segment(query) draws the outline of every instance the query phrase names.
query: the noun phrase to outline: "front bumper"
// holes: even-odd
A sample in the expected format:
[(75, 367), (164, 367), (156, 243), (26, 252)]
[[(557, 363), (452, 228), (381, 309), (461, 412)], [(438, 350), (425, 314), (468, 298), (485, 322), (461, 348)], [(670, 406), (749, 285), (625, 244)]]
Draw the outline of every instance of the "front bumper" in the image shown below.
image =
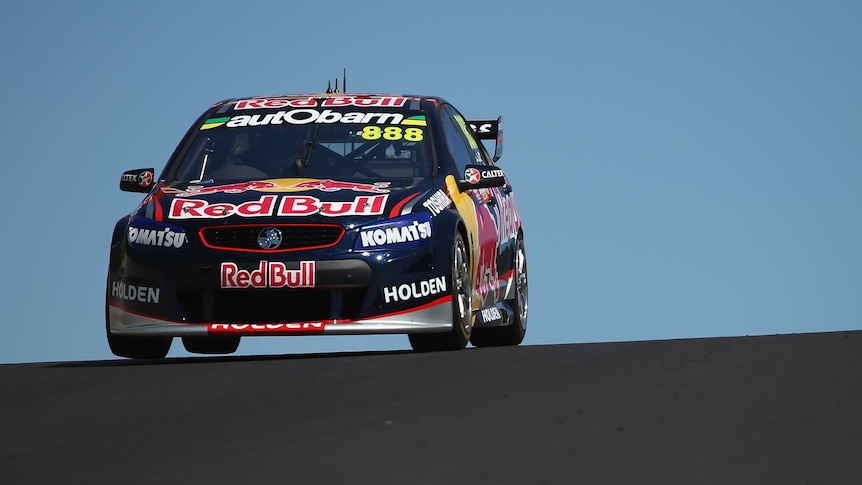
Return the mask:
[(304, 322), (230, 323), (190, 323), (168, 320), (136, 312), (113, 302), (109, 304), (108, 315), (112, 334), (126, 336), (168, 336), (173, 337), (219, 335), (254, 336), (331, 334), (336, 335), (382, 334), (426, 333), (443, 332), (452, 329), (452, 299), (450, 295), (413, 309), (356, 321), (323, 320)]
[(108, 327), (114, 335), (185, 336), (226, 334), (241, 335), (376, 334), (442, 332), (452, 328), (452, 305), (448, 250), (436, 252), (431, 244), (416, 249), (362, 252), (331, 249), (281, 254), (256, 254), (215, 251), (170, 255), (136, 251), (120, 241), (112, 253), (106, 290)]

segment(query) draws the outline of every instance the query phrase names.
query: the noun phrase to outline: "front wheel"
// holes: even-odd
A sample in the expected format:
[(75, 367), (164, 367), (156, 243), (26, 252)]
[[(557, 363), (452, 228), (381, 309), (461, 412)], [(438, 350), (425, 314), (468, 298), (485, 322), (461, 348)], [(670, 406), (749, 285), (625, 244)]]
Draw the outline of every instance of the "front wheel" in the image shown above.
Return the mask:
[(469, 261), (466, 246), (460, 232), (455, 237), (453, 248), (453, 262), (451, 271), (452, 315), (453, 329), (446, 333), (424, 334), (409, 334), (409, 340), (412, 347), (415, 351), (434, 351), (463, 349), (469, 340), (472, 329), (472, 284), (469, 271)]
[(109, 331), (108, 336), (108, 342), (111, 350), (116, 356), (137, 359), (161, 359), (166, 356), (171, 346), (172, 341), (172, 337), (124, 337), (111, 335)]
[(119, 336), (111, 334), (108, 311), (108, 305), (106, 300), (105, 308), (106, 328), (106, 336), (111, 351), (115, 356), (137, 359), (162, 359), (167, 355), (172, 343), (172, 337), (137, 337)]
[(182, 342), (187, 352), (200, 354), (231, 354), (237, 351), (240, 341), (240, 336), (226, 336), (224, 337), (182, 337)]

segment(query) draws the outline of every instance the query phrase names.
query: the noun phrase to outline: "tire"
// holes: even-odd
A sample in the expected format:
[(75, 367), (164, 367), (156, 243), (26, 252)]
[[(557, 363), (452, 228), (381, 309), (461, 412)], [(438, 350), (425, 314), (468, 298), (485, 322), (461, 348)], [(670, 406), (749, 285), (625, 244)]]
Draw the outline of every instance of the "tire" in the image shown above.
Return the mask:
[(471, 337), (471, 343), (477, 347), (510, 346), (519, 345), (523, 340), (526, 333), (528, 310), (528, 285), (526, 253), (523, 238), (520, 234), (517, 240), (513, 263), (516, 293), (514, 299), (509, 302), (515, 313), (512, 324), (504, 327), (475, 328)]
[(453, 327), (451, 331), (444, 333), (420, 334), (412, 334), (408, 336), (412, 349), (420, 352), (454, 350), (459, 350), (465, 348), (470, 338), (472, 327), (472, 284), (469, 272), (469, 256), (462, 236), (459, 231), (455, 237), (453, 248), (453, 261), (451, 270), (452, 313), (452, 319)]
[(202, 354), (231, 354), (237, 351), (240, 341), (240, 336), (229, 336), (225, 337), (181, 337), (185, 350), (191, 353)]
[(113, 354), (120, 357), (139, 359), (162, 359), (167, 355), (172, 343), (172, 337), (132, 337), (111, 335), (108, 312), (108, 305), (106, 300), (105, 310), (106, 326), (106, 335), (109, 346)]

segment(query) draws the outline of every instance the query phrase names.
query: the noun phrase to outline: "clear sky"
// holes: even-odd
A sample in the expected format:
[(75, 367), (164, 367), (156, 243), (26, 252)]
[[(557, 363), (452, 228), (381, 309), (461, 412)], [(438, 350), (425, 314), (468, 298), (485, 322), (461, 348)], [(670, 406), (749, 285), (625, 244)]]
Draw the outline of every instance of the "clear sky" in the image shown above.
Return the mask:
[[(4, 259), (0, 291), (0, 362), (112, 359), (104, 334), (104, 289), (111, 232), (116, 221), (134, 208), (142, 196), (118, 191), (119, 176), (125, 169), (162, 166), (189, 125), (213, 102), (229, 97), (321, 91), (347, 67), (349, 91), (437, 94), (454, 103), (468, 118), (506, 117), (506, 151), (500, 163), (513, 182), (525, 227), (530, 276), (530, 320), (525, 345), (831, 331), (862, 328), (862, 3), (853, 1), (482, 1), (389, 2), (297, 1), (230, 2), (211, 0), (176, 2), (12, 2), (0, 18), (0, 94), (4, 108), (0, 132), (3, 162), (0, 246)], [(294, 353), (407, 349), (407, 336), (244, 338), (239, 354)], [(177, 340), (169, 356), (188, 356)]]

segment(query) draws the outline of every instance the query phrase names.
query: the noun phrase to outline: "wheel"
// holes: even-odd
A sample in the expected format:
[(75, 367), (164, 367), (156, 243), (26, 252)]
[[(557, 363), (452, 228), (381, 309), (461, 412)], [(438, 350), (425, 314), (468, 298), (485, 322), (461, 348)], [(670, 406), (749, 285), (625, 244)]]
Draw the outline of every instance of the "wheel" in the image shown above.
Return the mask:
[(120, 357), (139, 359), (162, 359), (167, 355), (172, 343), (172, 337), (132, 337), (111, 335), (108, 312), (108, 304), (106, 299), (105, 309), (106, 327), (106, 335), (109, 346), (113, 354)]
[(472, 286), (470, 278), (467, 250), (463, 238), (459, 231), (456, 235), (453, 247), (452, 281), (451, 290), (453, 298), (452, 311), (452, 319), (453, 327), (451, 331), (444, 333), (422, 334), (412, 334), (408, 336), (412, 348), (416, 351), (435, 351), (463, 349), (469, 340), (472, 327), (472, 313), (471, 309), (472, 295)]
[(172, 337), (127, 337), (113, 336), (108, 333), (108, 342), (112, 352), (117, 356), (136, 359), (161, 359), (166, 356), (170, 348), (172, 341)]
[(189, 353), (208, 354), (230, 354), (236, 352), (240, 342), (240, 336), (229, 336), (225, 337), (182, 337), (182, 341), (185, 348)]
[(519, 234), (513, 260), (513, 267), (515, 271), (515, 298), (509, 303), (515, 312), (512, 324), (504, 327), (475, 328), (471, 337), (471, 343), (477, 347), (500, 346), (511, 346), (518, 345), (523, 341), (526, 332), (528, 311), (528, 284), (526, 255), (523, 238)]

